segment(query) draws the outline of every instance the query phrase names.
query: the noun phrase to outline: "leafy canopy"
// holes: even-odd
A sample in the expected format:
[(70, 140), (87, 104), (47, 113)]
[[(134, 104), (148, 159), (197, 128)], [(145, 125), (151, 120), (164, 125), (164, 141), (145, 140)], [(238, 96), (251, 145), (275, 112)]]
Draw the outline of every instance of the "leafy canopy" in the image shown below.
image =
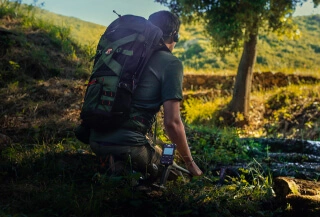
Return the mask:
[[(187, 23), (196, 22), (200, 22), (204, 27), (205, 31), (210, 38), (214, 46), (220, 54), (223, 54), (235, 51), (242, 46), (242, 42), (248, 40), (249, 35), (258, 35), (263, 32), (276, 32), (282, 35), (286, 35), (290, 38), (298, 36), (299, 32), (292, 21), (292, 15), (297, 5), (302, 4), (307, 0), (195, 0), (157, 0), (155, 1), (169, 7), (172, 11), (180, 16), (183, 22)], [(314, 0), (314, 4), (315, 6), (319, 5), (320, 0)]]

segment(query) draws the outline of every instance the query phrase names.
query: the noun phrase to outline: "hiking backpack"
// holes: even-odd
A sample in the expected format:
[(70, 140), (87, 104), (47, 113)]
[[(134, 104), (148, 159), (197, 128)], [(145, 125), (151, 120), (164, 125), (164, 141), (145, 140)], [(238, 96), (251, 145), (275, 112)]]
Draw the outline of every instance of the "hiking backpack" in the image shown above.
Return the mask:
[(83, 104), (80, 115), (83, 125), (98, 131), (105, 131), (110, 129), (114, 129), (128, 119), (128, 115), (130, 110), (132, 95), (139, 82), (140, 75), (153, 52), (163, 46), (161, 39), (163, 34), (160, 28), (159, 28), (143, 17), (132, 15), (119, 16), (119, 17), (110, 24), (100, 39), (97, 48), (97, 52), (94, 61), (93, 68), (86, 91)]

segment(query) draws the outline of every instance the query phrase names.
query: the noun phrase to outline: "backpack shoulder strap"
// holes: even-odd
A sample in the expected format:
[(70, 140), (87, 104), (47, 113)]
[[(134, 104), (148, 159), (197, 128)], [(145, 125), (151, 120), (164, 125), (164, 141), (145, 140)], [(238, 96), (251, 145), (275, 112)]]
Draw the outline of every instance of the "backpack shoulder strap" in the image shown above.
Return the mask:
[(101, 56), (95, 65), (93, 70), (95, 71), (96, 70), (104, 64), (106, 64), (113, 72), (119, 76), (121, 71), (122, 67), (119, 63), (112, 58), (113, 54), (122, 52), (121, 53), (128, 56), (132, 56), (134, 51), (130, 50), (118, 50), (117, 48), (120, 46), (136, 40), (143, 42), (145, 38), (144, 37), (144, 36), (137, 33), (135, 33), (130, 35), (113, 42), (110, 42), (106, 39), (102, 40), (99, 43), (103, 49), (104, 50), (97, 51), (106, 55), (101, 55)]

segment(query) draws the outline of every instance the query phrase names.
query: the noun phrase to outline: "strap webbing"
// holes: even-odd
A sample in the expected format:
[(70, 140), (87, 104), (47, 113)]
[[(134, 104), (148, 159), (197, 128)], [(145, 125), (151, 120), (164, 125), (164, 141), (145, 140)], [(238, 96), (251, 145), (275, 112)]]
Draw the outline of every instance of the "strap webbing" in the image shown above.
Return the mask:
[(102, 94), (106, 96), (113, 97), (115, 96), (115, 92), (111, 91), (103, 91)]
[[(95, 71), (105, 63), (109, 68), (119, 76), (121, 72), (122, 66), (116, 61), (112, 58), (113, 54), (119, 46), (123, 45), (136, 40), (143, 41), (145, 37), (141, 37), (138, 33), (135, 33), (130, 35), (113, 42), (111, 42), (107, 40), (102, 40), (102, 41), (98, 43), (103, 47), (102, 54), (98, 61), (97, 62), (94, 67), (94, 71)], [(129, 50), (125, 50), (121, 52), (125, 54), (126, 55), (133, 55), (133, 51), (130, 52)], [(111, 50), (110, 54), (106, 54), (106, 50), (110, 50), (111, 48)]]
[(123, 55), (132, 56), (133, 55), (133, 51), (131, 50), (124, 50), (121, 52)]
[(111, 105), (113, 105), (113, 101), (107, 100), (101, 100), (101, 105), (113, 106)]
[(156, 142), (157, 136), (157, 116), (159, 115), (156, 115), (156, 119), (154, 125), (153, 141), (153, 144), (155, 145), (158, 143)]

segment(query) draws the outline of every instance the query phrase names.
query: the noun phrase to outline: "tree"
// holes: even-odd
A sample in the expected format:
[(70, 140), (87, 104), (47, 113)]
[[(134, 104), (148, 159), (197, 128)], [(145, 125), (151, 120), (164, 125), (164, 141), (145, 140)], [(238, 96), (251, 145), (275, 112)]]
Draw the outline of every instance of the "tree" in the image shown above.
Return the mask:
[[(244, 115), (245, 123), (248, 119), (249, 105), (253, 70), (257, 53), (257, 45), (259, 33), (266, 32), (276, 32), (281, 35), (285, 35), (291, 38), (295, 37), (298, 33), (297, 28), (292, 21), (292, 15), (296, 7), (306, 2), (308, 0), (154, 0), (170, 8), (170, 10), (180, 16), (183, 22), (190, 23), (194, 21), (202, 23), (206, 32), (211, 40), (218, 53), (222, 56), (235, 51), (242, 47), (242, 55), (239, 64), (233, 91), (233, 96), (228, 106), (227, 111), (233, 114), (239, 113)], [(313, 0), (315, 8), (319, 5), (320, 0)]]

